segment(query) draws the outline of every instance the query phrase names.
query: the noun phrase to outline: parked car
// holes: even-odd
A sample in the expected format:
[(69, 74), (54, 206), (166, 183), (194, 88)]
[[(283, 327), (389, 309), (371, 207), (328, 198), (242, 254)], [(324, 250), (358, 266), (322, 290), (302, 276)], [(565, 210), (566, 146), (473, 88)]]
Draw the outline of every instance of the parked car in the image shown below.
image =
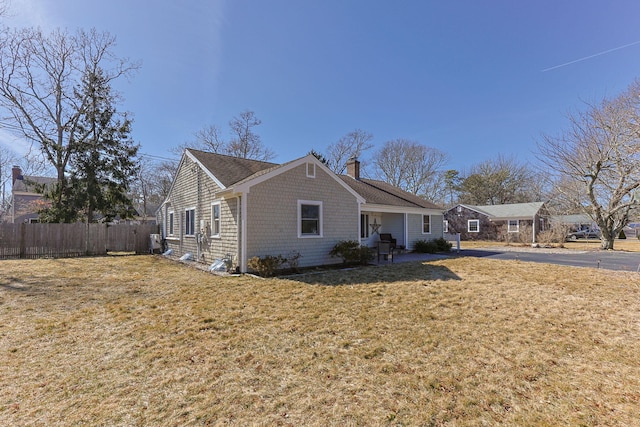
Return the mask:
[(599, 230), (580, 230), (575, 232), (570, 233), (566, 236), (566, 240), (575, 241), (579, 239), (601, 239), (601, 234)]

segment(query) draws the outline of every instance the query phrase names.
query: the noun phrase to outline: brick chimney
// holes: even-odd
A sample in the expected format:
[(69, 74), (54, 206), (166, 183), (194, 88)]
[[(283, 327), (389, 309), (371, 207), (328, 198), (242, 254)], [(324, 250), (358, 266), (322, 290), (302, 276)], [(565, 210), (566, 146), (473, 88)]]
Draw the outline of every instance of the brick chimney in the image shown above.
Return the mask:
[(19, 179), (22, 180), (23, 178), (21, 168), (18, 166), (13, 166), (12, 169), (12, 185), (16, 183), (14, 182)]
[(353, 157), (348, 160), (347, 165), (347, 175), (357, 180), (360, 180), (360, 163), (357, 158)]

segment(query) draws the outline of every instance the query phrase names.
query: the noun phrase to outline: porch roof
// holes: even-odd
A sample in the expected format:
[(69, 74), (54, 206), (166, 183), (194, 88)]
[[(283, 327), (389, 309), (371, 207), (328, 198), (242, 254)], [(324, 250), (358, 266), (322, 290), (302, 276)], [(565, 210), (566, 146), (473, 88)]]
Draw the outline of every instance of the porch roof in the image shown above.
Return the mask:
[(365, 199), (367, 204), (385, 205), (398, 207), (411, 208), (421, 208), (428, 209), (443, 210), (443, 208), (420, 197), (400, 189), (382, 181), (361, 178), (357, 180), (347, 175), (339, 175), (344, 182)]

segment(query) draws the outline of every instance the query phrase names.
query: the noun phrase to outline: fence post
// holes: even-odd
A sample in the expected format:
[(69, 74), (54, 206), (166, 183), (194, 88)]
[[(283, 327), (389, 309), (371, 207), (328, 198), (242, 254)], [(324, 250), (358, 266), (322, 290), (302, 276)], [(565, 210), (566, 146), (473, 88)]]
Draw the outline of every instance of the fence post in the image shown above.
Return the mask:
[(26, 258), (26, 223), (21, 223), (20, 230), (20, 249), (19, 258), (21, 259)]

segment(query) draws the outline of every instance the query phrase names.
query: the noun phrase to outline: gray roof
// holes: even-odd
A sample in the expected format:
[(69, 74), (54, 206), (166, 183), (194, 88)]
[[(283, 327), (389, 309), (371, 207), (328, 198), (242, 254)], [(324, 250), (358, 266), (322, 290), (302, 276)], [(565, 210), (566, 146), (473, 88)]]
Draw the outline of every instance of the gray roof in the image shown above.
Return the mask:
[(413, 207), (442, 210), (443, 208), (420, 197), (408, 192), (402, 190), (385, 182), (381, 181), (362, 178), (358, 180), (346, 175), (338, 175), (342, 180), (365, 199), (367, 204), (377, 204), (394, 206)]
[(52, 177), (30, 176), (23, 176), (22, 179), (17, 179), (13, 184), (12, 188), (12, 192), (40, 193), (37, 190), (39, 186), (44, 186), (46, 187), (56, 182), (58, 180)]
[(545, 202), (531, 202), (527, 203), (506, 204), (498, 205), (461, 205), (485, 214), (495, 220), (514, 219), (527, 219), (532, 218), (537, 214), (543, 206)]
[(255, 174), (275, 167), (279, 167), (280, 165), (273, 163), (241, 158), (220, 154), (201, 151), (189, 148), (188, 151), (226, 187), (233, 185)]
[[(226, 187), (237, 185), (291, 163), (278, 164), (201, 151), (189, 148), (188, 151)], [(365, 179), (356, 180), (346, 175), (337, 176), (370, 204), (376, 204), (407, 207), (414, 207), (443, 210), (443, 208), (412, 194), (384, 182), (375, 180)]]

